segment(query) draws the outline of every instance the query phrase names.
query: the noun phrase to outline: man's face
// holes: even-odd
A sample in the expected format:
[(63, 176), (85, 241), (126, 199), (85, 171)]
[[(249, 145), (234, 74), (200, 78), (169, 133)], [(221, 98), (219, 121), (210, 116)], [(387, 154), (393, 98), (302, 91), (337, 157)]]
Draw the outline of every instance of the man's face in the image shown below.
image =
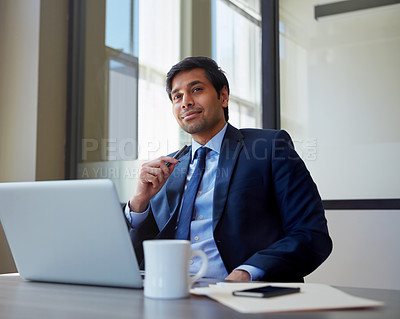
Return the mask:
[(172, 86), (171, 95), (174, 115), (181, 128), (188, 133), (198, 142), (203, 145), (222, 129), (226, 122), (224, 117), (224, 113), (223, 109), (228, 106), (228, 94), (226, 86), (221, 91), (219, 100), (218, 95), (213, 85), (207, 78), (203, 69), (197, 68), (187, 71), (182, 71), (175, 76), (172, 82)]

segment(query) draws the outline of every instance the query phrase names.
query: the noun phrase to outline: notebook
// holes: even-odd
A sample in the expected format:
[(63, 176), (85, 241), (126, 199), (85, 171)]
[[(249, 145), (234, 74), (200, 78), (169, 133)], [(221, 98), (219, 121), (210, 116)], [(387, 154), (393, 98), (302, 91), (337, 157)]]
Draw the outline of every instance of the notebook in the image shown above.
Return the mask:
[(0, 219), (20, 276), (26, 280), (65, 283), (136, 288), (141, 288), (143, 282), (126, 223), (113, 182), (106, 179), (78, 180), (30, 182), (0, 183)]

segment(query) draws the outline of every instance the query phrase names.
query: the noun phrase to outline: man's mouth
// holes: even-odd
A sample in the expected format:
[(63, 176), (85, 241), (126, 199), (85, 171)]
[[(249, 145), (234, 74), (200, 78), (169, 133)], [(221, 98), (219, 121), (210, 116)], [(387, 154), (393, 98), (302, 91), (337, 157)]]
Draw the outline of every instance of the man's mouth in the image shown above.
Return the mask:
[(188, 111), (182, 114), (181, 117), (184, 120), (189, 120), (195, 117), (203, 111), (199, 110), (190, 110), (192, 111)]

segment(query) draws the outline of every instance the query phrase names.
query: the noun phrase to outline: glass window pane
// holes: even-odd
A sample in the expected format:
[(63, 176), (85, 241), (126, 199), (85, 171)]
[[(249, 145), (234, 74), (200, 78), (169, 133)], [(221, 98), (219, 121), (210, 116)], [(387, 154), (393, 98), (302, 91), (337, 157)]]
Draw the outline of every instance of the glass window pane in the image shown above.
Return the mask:
[(133, 50), (132, 45), (133, 41), (132, 36), (132, 30), (131, 25), (132, 19), (131, 15), (131, 11), (132, 0), (106, 0), (106, 45), (115, 49), (120, 50), (126, 53), (132, 53)]
[(166, 73), (172, 65), (178, 62), (180, 55), (180, 0), (147, 0), (139, 2), (139, 54), (140, 64), (148, 65), (162, 73)]
[(151, 159), (172, 152), (180, 147), (180, 129), (172, 113), (171, 104), (165, 90), (165, 82), (166, 74), (171, 67), (179, 61), (180, 57), (180, 0), (146, 0), (139, 3), (139, 61), (140, 65), (139, 76), (139, 134), (139, 159)]
[(280, 0), (281, 82), (281, 110), (282, 128), (289, 130), (297, 143), (297, 147), (303, 150), (302, 155), (314, 177), (324, 199), (397, 198), (400, 187), (400, 180), (394, 172), (400, 161), (400, 132), (398, 128), (400, 91), (398, 87), (400, 82), (400, 5), (394, 5), (332, 16), (315, 20), (314, 15), (315, 1)]
[(137, 66), (133, 63), (131, 64), (119, 62), (115, 60), (110, 60), (109, 79), (109, 96), (108, 119), (108, 134), (109, 146), (107, 150), (107, 160), (131, 160), (137, 158), (137, 141), (136, 136), (137, 110)]
[[(241, 127), (246, 126), (261, 127), (261, 29), (260, 25), (249, 19), (245, 14), (241, 14), (224, 0), (217, 0), (215, 12), (215, 58), (221, 67), (226, 73), (230, 84), (231, 94), (230, 100), (236, 104), (239, 115), (230, 117), (230, 122), (235, 125)], [(257, 5), (259, 10), (259, 1), (252, 3), (253, 7)]]

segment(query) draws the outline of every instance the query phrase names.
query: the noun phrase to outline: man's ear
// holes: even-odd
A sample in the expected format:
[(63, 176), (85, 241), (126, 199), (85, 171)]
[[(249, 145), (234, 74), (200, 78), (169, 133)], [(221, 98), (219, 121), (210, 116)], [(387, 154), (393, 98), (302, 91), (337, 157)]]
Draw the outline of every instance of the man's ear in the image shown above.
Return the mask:
[(228, 107), (229, 97), (229, 95), (228, 90), (226, 86), (225, 86), (221, 89), (220, 94), (220, 98), (222, 102), (222, 106), (225, 108), (226, 107)]

